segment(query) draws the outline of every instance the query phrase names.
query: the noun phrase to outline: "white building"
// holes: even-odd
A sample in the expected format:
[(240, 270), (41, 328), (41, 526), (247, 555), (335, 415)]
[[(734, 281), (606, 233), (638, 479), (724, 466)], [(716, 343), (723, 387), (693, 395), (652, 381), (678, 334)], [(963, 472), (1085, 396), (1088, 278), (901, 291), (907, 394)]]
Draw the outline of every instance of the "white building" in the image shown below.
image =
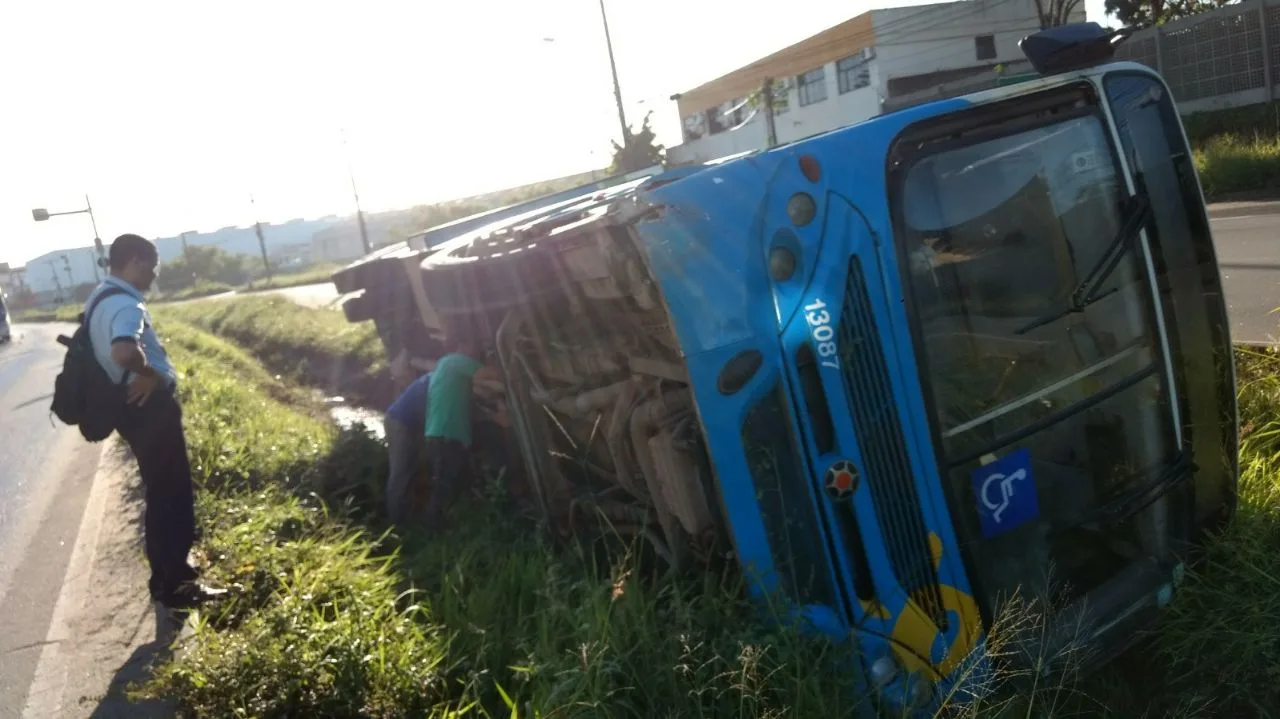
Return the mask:
[(94, 285), (107, 275), (106, 271), (98, 267), (96, 250), (91, 246), (51, 252), (26, 262), (24, 282), (34, 293), (55, 292), (60, 290), (65, 299), (74, 297), (74, 288), (78, 285), (90, 284)]
[[(776, 140), (780, 145), (877, 116), (897, 98), (930, 96), (933, 90), (954, 84), (972, 86), (974, 76), (990, 75), (992, 84), (1008, 64), (1024, 65), (1018, 41), (1041, 28), (1034, 0), (968, 0), (957, 2), (869, 11), (675, 97), (681, 117), (685, 142), (668, 150), (668, 159), (675, 164), (705, 161), (767, 146), (767, 127), (762, 98), (766, 81), (772, 80), (775, 96), (773, 106)], [(1072, 22), (1085, 20), (1083, 4), (1069, 17)]]

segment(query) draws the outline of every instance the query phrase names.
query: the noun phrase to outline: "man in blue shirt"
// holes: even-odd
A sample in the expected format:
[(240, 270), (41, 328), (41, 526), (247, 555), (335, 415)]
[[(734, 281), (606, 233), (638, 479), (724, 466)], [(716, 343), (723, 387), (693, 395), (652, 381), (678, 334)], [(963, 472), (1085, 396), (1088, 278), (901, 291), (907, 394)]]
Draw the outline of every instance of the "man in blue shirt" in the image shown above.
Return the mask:
[[(149, 586), (153, 600), (170, 609), (187, 609), (226, 592), (201, 586), (186, 559), (195, 539), (194, 499), (191, 472), (182, 424), (182, 412), (176, 396), (177, 375), (153, 327), (143, 296), (155, 279), (159, 262), (156, 245), (137, 235), (125, 233), (112, 242), (109, 254), (110, 275), (90, 294), (84, 309), (94, 311), (85, 319), (96, 360), (114, 383), (128, 381), (126, 404), (115, 427), (136, 458), (145, 492), (145, 550), (151, 570)], [(95, 304), (97, 297), (109, 290), (114, 293)]]
[(387, 409), (384, 422), (385, 434), (388, 442), (389, 472), (386, 488), (386, 500), (388, 516), (395, 524), (405, 520), (409, 503), (408, 493), (419, 468), (419, 454), (423, 444), (422, 440), (428, 401), (428, 389), (432, 375), (428, 372), (412, 382)]

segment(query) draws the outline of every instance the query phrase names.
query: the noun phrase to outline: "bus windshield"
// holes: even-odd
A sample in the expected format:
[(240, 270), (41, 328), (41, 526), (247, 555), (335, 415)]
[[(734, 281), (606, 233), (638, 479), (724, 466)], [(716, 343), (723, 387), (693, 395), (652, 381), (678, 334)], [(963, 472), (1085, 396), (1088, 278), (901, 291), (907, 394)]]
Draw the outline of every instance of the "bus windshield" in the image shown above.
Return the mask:
[[(1176, 452), (1163, 395), (1158, 334), (1142, 254), (1116, 247), (1132, 223), (1122, 180), (1098, 114), (1087, 114), (1028, 130), (964, 144), (949, 143), (910, 166), (900, 199), (911, 293), (942, 464), (959, 511), (957, 526), (977, 544), (988, 591), (1057, 585), (1039, 574), (1052, 563), (1069, 595), (1085, 592), (1140, 553), (1132, 521), (1105, 527), (1090, 522), (1098, 507), (1168, 470)], [(997, 536), (979, 523), (968, 476), (983, 463), (1021, 449), (1029, 450), (1041, 510), (1038, 516)], [(1077, 302), (1080, 287), (1089, 287), (1089, 302)]]

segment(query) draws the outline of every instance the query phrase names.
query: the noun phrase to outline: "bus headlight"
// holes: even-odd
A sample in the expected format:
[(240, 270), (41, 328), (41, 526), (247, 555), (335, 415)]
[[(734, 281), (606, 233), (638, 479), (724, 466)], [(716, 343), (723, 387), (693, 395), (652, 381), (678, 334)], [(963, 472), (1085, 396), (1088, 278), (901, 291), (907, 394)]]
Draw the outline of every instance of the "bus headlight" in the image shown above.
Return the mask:
[(781, 282), (790, 279), (795, 273), (798, 263), (796, 255), (790, 248), (782, 246), (774, 246), (770, 251), (768, 259), (770, 277), (776, 282)]
[(870, 677), (875, 687), (881, 689), (888, 685), (897, 677), (900, 672), (900, 668), (895, 658), (891, 655), (884, 655), (873, 662), (870, 668)]

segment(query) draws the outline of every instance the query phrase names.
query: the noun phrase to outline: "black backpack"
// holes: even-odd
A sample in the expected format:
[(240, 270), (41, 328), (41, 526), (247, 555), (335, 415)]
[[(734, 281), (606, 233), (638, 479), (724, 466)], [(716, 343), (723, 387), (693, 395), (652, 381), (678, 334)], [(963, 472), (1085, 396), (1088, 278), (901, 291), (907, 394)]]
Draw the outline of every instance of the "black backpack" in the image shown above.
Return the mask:
[(116, 428), (127, 400), (127, 386), (124, 378), (118, 383), (113, 382), (94, 356), (89, 330), (89, 320), (94, 310), (105, 298), (125, 292), (118, 288), (107, 288), (102, 291), (79, 317), (80, 325), (71, 337), (60, 336), (56, 339), (67, 348), (61, 373), (56, 377), (51, 410), (64, 424), (78, 426), (83, 437), (91, 443), (105, 440)]

